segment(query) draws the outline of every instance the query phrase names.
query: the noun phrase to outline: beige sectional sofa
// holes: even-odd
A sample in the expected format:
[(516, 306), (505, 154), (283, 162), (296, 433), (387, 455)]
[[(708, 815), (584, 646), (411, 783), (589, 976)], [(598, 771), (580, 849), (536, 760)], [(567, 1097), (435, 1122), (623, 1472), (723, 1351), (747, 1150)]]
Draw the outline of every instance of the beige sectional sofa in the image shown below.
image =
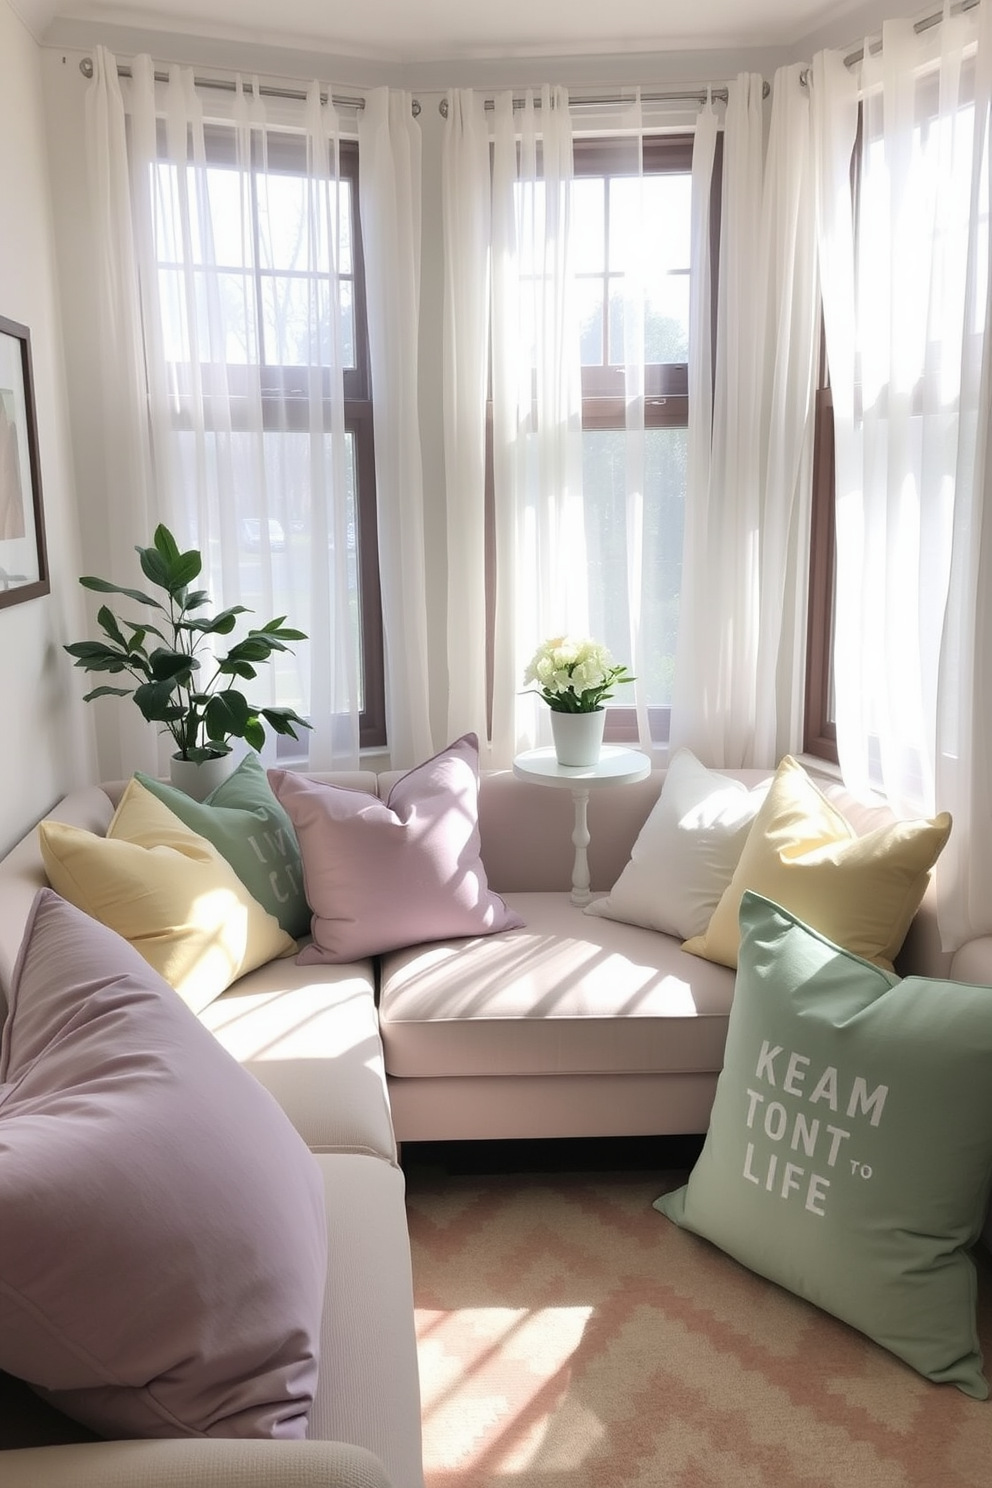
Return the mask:
[[(221, 1044), (273, 1094), (317, 1158), (326, 1188), (329, 1253), (319, 1388), (307, 1442), (154, 1441), (56, 1445), (81, 1435), (12, 1380), (0, 1381), (0, 1440), (3, 1484), (239, 1484), (327, 1483), (346, 1488), (421, 1486), (419, 1399), (410, 1264), (398, 1143), (438, 1139), (699, 1133), (705, 1131), (722, 1055), (735, 979), (732, 969), (684, 952), (672, 936), (584, 913), (570, 901), (573, 814), (570, 796), (496, 772), (483, 776), (478, 800), (482, 856), (489, 883), (523, 919), (525, 928), (395, 951), (351, 965), (299, 965), (292, 959), (275, 960), (241, 978), (199, 1015)], [(607, 891), (620, 875), (663, 783), (663, 771), (637, 783), (591, 796), (589, 864), (593, 890)], [(46, 882), (35, 832), (0, 861), (0, 986), (6, 986), (35, 891)], [(992, 943), (960, 952), (955, 964), (941, 952), (929, 897), (915, 917), (902, 962), (923, 975), (992, 975)], [(54, 818), (105, 833), (122, 785), (76, 790), (53, 809)], [(860, 832), (890, 816), (854, 802), (826, 779), (819, 783)], [(352, 774), (316, 778), (385, 796), (397, 775)], [(769, 774), (752, 770), (736, 777), (753, 786)]]
[[(317, 1157), (325, 1187), (329, 1250), (318, 1392), (306, 1442), (190, 1440), (69, 1444), (87, 1436), (10, 1380), (0, 1377), (0, 1444), (52, 1442), (7, 1451), (0, 1460), (0, 1477), (6, 1488), (30, 1484), (71, 1488), (208, 1483), (281, 1488), (320, 1483), (340, 1488), (422, 1488), (419, 1391), (403, 1178), (391, 1125), (375, 1008), (375, 968), (371, 960), (348, 967), (304, 968), (287, 958), (269, 963), (239, 980), (202, 1015), (217, 1037), (272, 1092)], [(7, 987), (32, 900), (46, 881), (36, 833), (30, 833), (0, 863), (0, 986)], [(105, 833), (122, 786), (73, 791), (50, 815), (96, 833)], [(375, 790), (375, 776), (360, 773), (339, 777), (344, 784)]]

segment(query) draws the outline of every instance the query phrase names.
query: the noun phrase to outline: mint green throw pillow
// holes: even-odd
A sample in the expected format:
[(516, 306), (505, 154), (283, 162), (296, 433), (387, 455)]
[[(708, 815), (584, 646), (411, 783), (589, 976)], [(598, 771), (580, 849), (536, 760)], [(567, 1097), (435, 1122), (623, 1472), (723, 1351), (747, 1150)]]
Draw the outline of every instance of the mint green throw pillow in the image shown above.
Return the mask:
[(979, 1235), (989, 1198), (992, 1169), (992, 988), (893, 975), (839, 948), (773, 903), (749, 891), (741, 904), (741, 946), (725, 1056), (703, 1149), (686, 1185), (654, 1204), (673, 1221), (714, 1243), (738, 1261), (852, 1325), (933, 1381), (954, 1383), (968, 1396), (988, 1398), (976, 1325), (976, 1270), (968, 1251)]
[(283, 929), (294, 938), (309, 934), (311, 913), (305, 898), (299, 842), (289, 817), (273, 794), (265, 772), (255, 753), (244, 756), (233, 773), (201, 803), (175, 787), (136, 771), (136, 778), (192, 830), (212, 844), (230, 864), (255, 900), (276, 917)]

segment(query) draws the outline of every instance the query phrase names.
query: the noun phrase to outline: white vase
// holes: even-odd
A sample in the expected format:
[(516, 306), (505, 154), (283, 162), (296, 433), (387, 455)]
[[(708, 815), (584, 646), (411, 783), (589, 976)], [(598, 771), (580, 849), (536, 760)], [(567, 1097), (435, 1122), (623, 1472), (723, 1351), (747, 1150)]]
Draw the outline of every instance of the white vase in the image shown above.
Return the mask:
[(606, 715), (605, 710), (601, 708), (590, 712), (569, 713), (551, 710), (551, 720), (555, 751), (559, 764), (571, 767), (587, 767), (598, 763), (602, 744)]
[(197, 801), (203, 801), (223, 782), (232, 771), (235, 761), (233, 753), (212, 757), (202, 762), (186, 760), (174, 755), (170, 759), (170, 779), (172, 784)]

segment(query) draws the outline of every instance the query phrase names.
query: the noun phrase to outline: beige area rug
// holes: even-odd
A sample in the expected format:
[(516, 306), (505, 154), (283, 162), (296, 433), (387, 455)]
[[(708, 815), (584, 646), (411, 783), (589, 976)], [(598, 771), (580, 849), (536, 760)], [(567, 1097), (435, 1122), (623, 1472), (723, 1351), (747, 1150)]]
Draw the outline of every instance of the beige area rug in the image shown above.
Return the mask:
[[(659, 1193), (682, 1182), (684, 1174), (468, 1176), (418, 1174), (409, 1175), (409, 1208), (422, 1387), (427, 1488), (793, 1488), (992, 1488), (992, 1403), (968, 1399), (954, 1387), (932, 1385), (848, 1327), (751, 1274), (707, 1243), (680, 1230), (650, 1206)], [(980, 1263), (980, 1331), (986, 1358), (992, 1367), (992, 1270)]]

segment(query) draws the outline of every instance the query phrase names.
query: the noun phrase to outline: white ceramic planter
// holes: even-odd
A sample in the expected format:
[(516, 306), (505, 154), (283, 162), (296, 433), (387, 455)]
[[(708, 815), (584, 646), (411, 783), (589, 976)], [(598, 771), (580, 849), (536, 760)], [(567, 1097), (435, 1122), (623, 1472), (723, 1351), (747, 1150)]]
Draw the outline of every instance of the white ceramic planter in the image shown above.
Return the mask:
[(233, 753), (212, 757), (201, 763), (185, 760), (175, 756), (170, 757), (170, 777), (172, 784), (197, 801), (203, 801), (224, 781), (234, 768), (235, 760)]
[(555, 751), (559, 764), (572, 767), (590, 766), (599, 762), (606, 716), (605, 709), (598, 709), (591, 712), (569, 713), (551, 710), (551, 720)]

